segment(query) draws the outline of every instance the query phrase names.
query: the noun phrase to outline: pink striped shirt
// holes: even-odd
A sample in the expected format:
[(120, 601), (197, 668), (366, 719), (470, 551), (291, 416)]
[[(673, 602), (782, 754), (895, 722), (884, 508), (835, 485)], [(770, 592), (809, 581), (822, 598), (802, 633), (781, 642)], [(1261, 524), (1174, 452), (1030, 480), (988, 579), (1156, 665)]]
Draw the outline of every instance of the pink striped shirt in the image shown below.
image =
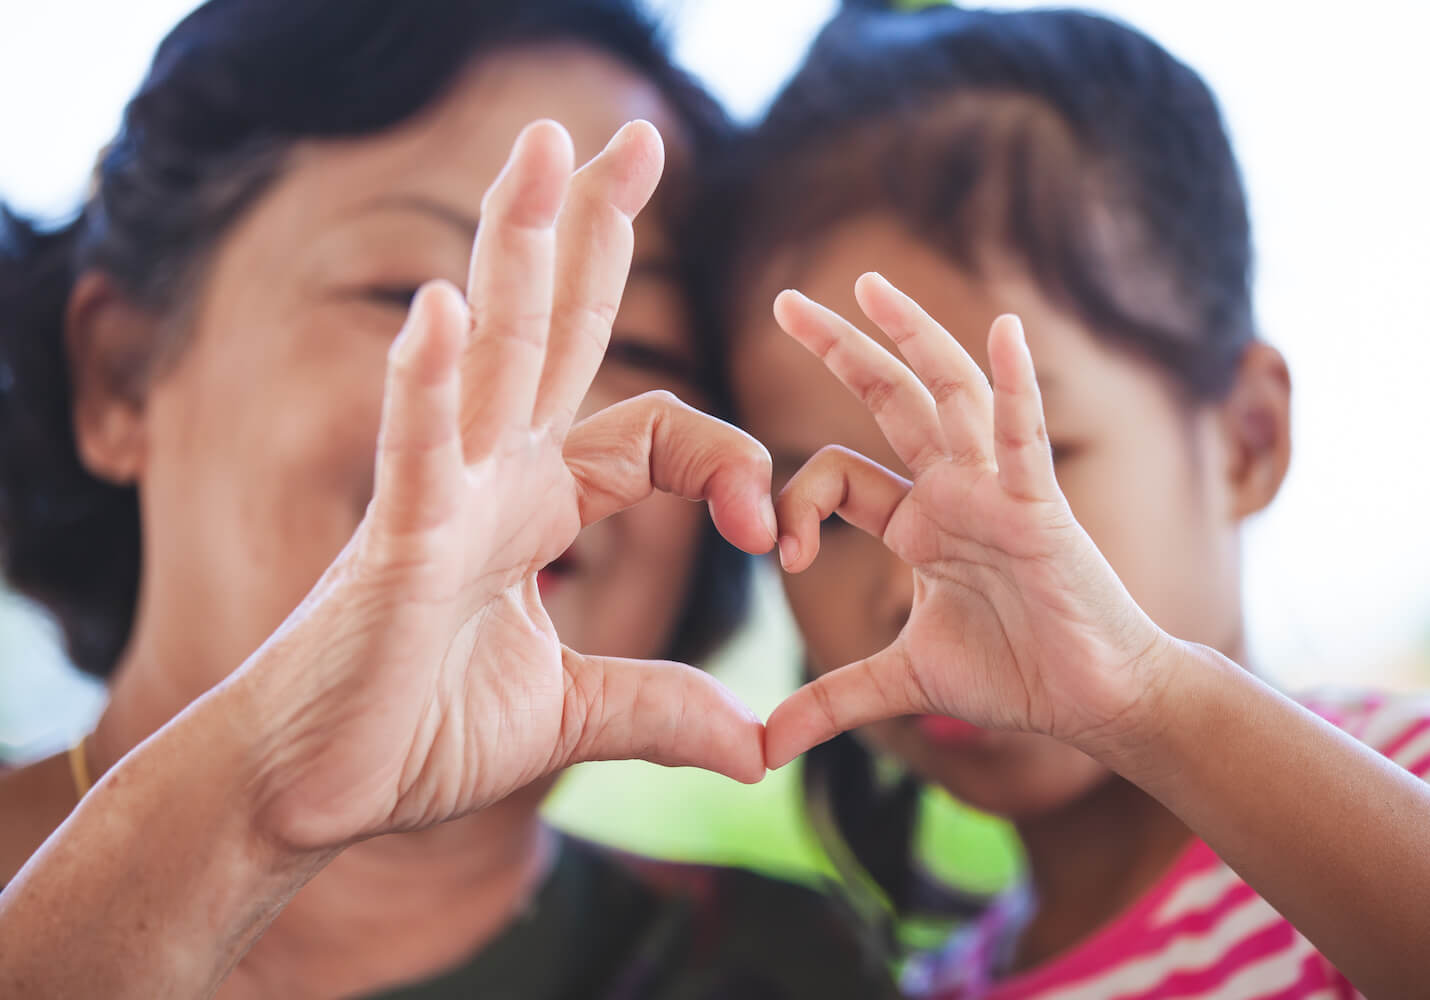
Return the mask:
[[(1023, 896), (1014, 893), (996, 903), (975, 925), (955, 937), (940, 951), (914, 960), (906, 971), (904, 988), (911, 995), (947, 1000), (1168, 1000), (1172, 998), (1211, 997), (1228, 1000), (1352, 1000), (1361, 994), (1300, 934), (1200, 841), (1191, 844), (1152, 890), (1078, 947), (1036, 968), (1002, 980), (995, 978), (996, 958)], [(1430, 696), (1408, 698), (1362, 695), (1304, 699), (1307, 707), (1422, 778), (1430, 779)]]

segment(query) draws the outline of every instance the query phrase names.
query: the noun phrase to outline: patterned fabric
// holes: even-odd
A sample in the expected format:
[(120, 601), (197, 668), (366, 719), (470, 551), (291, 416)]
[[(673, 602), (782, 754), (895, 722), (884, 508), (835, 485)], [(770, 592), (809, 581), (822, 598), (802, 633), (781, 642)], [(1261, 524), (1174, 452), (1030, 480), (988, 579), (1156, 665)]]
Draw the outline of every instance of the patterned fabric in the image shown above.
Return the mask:
[(579, 1000), (801, 1000), (808, 997), (857, 1000), (893, 998), (896, 994), (886, 963), (837, 902), (810, 890), (738, 870), (662, 863), (625, 857), (567, 837), (551, 875), (522, 918), (460, 968), (433, 980), (376, 995), (384, 1000)]
[[(937, 953), (914, 960), (905, 973), (904, 990), (911, 995), (950, 1000), (1158, 1000), (1169, 998), (1213, 997), (1224, 1000), (1354, 1000), (1360, 996), (1349, 982), (1299, 933), (1200, 841), (1191, 844), (1157, 885), (1128, 910), (1075, 949), (1035, 969), (999, 980), (995, 968), (1028, 897), (1024, 889), (1001, 898), (980, 920)], [(1430, 697), (1399, 699), (1367, 695), (1306, 699), (1304, 705), (1418, 776), (1430, 780)]]

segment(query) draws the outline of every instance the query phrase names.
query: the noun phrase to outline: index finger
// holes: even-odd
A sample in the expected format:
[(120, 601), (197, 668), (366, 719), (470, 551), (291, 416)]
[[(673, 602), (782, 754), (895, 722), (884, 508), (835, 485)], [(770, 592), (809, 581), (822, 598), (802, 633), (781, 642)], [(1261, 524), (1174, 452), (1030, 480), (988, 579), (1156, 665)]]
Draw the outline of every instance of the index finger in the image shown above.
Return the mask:
[(903, 464), (916, 474), (946, 454), (947, 444), (934, 399), (910, 368), (837, 313), (791, 289), (776, 296), (774, 316), (783, 330), (812, 353), (864, 404)]
[(469, 272), (468, 295), (475, 331), (469, 342), (463, 362), (463, 426), (468, 455), (481, 452), (496, 431), (513, 421), (529, 422), (546, 355), (554, 281), (555, 222), (571, 176), (573, 154), (570, 136), (554, 121), (540, 121), (526, 127), (516, 141), (507, 164), (485, 196)]
[(602, 152), (577, 171), (557, 224), (555, 288), (547, 360), (533, 416), (537, 423), (550, 423), (558, 437), (565, 434), (602, 362), (630, 270), (634, 243), (633, 219), (651, 198), (663, 170), (664, 148), (657, 130), (646, 121), (634, 121), (621, 128)]
[(763, 446), (742, 431), (683, 403), (669, 392), (659, 391), (637, 396), (608, 408), (577, 424), (566, 441), (564, 459), (578, 486), (578, 502), (583, 527), (635, 504), (657, 491), (708, 502), (715, 525), (726, 540), (751, 553), (765, 553), (775, 546), (777, 527), (771, 496), (771, 460)]

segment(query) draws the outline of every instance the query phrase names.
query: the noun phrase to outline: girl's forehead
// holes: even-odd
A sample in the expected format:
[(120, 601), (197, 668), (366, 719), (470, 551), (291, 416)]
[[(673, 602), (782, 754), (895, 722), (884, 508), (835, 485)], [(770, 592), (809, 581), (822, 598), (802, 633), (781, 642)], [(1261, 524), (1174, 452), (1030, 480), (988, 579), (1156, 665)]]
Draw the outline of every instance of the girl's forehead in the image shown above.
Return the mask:
[(989, 325), (998, 314), (1017, 308), (1016, 296), (998, 278), (969, 272), (908, 231), (892, 213), (869, 212), (845, 219), (810, 237), (777, 249), (743, 309), (736, 347), (771, 332), (778, 332), (771, 311), (772, 300), (782, 288), (793, 287), (837, 312), (887, 348), (896, 351), (891, 341), (862, 314), (854, 294), (854, 282), (865, 272), (877, 270), (918, 302), (947, 329), (982, 367), (986, 361), (985, 339)]
[(990, 256), (977, 274), (959, 266), (903, 227), (893, 215), (866, 214), (840, 223), (807, 242), (778, 249), (758, 289), (752, 289), (735, 337), (733, 375), (742, 418), (781, 425), (776, 430), (802, 431), (810, 422), (801, 415), (819, 413), (822, 420), (862, 419), (859, 405), (817, 359), (780, 331), (771, 312), (772, 299), (783, 287), (794, 287), (834, 310), (897, 356), (897, 346), (861, 312), (853, 292), (856, 279), (866, 271), (877, 270), (913, 298), (987, 371), (986, 337), (995, 317), (1011, 311), (1023, 318), (1050, 419), (1076, 414), (1080, 421), (1111, 415), (1125, 400), (1169, 392), (1165, 377), (1150, 363), (1098, 337), (1071, 311), (1048, 297), (1026, 273), (1009, 259)]

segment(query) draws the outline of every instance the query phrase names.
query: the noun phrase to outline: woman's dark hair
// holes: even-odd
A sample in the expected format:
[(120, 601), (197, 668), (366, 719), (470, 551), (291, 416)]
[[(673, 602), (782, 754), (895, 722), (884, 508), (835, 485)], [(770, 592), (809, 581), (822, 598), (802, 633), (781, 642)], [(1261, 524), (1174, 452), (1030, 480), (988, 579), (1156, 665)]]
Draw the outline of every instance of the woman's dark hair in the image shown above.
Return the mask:
[[(970, 275), (1009, 263), (1097, 336), (1153, 363), (1188, 401), (1217, 399), (1230, 389), (1245, 350), (1255, 336), (1250, 290), (1252, 251), (1243, 185), (1216, 101), (1199, 76), (1147, 37), (1113, 20), (1068, 9), (994, 13), (942, 6), (906, 13), (854, 9), (853, 4), (827, 26), (763, 120), (734, 150), (701, 211), (712, 233), (709, 302), (724, 304), (726, 326), (765, 303), (740, 302), (737, 290), (771, 283), (762, 276), (779, 261), (793, 269), (828, 230), (865, 212), (885, 213)], [(833, 856), (852, 857), (898, 911), (963, 908), (967, 898), (939, 901), (916, 864), (911, 847), (920, 795), (914, 780), (879, 782), (866, 751), (845, 735), (806, 757), (805, 792)]]
[[(96, 170), (91, 194), (72, 223), (45, 233), (0, 205), (0, 552), (10, 585), (47, 607), (59, 621), (72, 662), (96, 676), (109, 673), (129, 636), (139, 583), (140, 527), (136, 489), (103, 482), (84, 469), (76, 450), (63, 318), (75, 279), (85, 271), (101, 270), (135, 303), (156, 310), (173, 310), (189, 292), (216, 242), (282, 171), (288, 149), (303, 139), (374, 134), (406, 120), (436, 101), (472, 62), (488, 52), (528, 44), (568, 41), (589, 46), (624, 62), (655, 85), (682, 122), (698, 165), (727, 139), (728, 123), (715, 101), (671, 62), (659, 31), (631, 0), (340, 0), (209, 0), (178, 24), (165, 38)], [(709, 528), (698, 562), (694, 592), (671, 655), (692, 660), (704, 654), (736, 624), (745, 609), (746, 560)], [(701, 336), (701, 371), (716, 407), (728, 405), (718, 345)], [(174, 345), (154, 344), (155, 357)]]

